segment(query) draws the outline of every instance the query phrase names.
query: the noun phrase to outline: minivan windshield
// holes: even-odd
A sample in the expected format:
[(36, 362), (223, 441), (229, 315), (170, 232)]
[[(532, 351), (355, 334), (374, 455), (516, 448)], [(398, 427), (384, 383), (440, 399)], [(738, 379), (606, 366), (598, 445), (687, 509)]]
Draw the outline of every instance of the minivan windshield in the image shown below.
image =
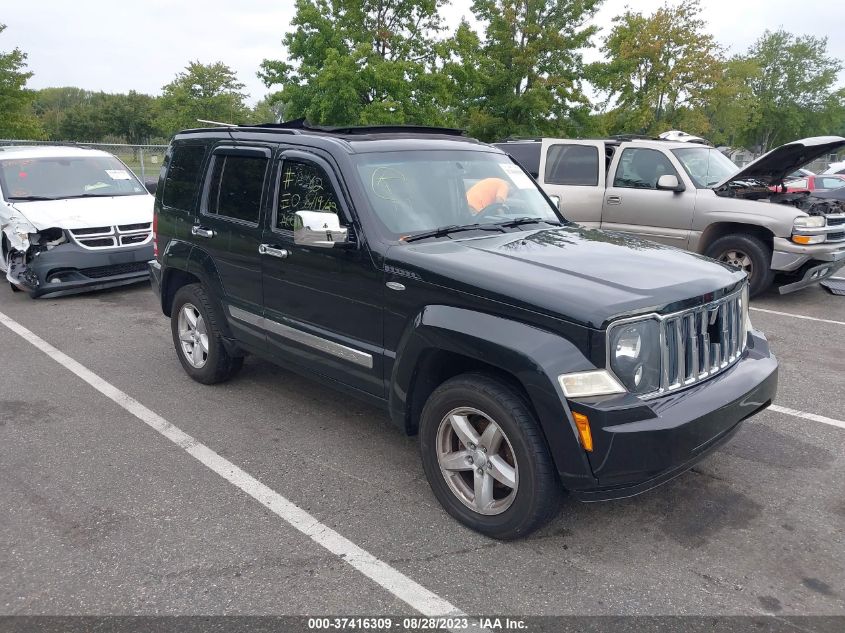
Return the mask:
[(58, 157), (20, 158), (0, 160), (0, 186), (6, 201), (33, 201), (88, 197), (103, 197), (137, 195), (147, 195), (146, 189), (121, 161), (111, 156), (77, 156), (71, 157)]
[(721, 182), (736, 173), (739, 168), (728, 158), (717, 149), (704, 147), (692, 147), (672, 150), (697, 188), (702, 189), (711, 187)]
[(504, 154), (489, 152), (458, 150), (423, 150), (358, 154), (354, 158), (361, 181), (374, 213), (388, 231), (398, 238), (448, 227), (478, 226), (484, 228), (522, 221), (550, 222), (557, 224), (561, 222), (554, 208), (523, 169)]

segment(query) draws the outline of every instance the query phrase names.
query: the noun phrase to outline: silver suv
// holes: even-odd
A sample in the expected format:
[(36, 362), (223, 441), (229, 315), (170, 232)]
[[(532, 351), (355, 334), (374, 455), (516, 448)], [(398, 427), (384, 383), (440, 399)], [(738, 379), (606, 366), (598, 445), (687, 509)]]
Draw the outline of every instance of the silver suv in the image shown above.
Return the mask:
[(845, 145), (845, 137), (813, 137), (782, 145), (740, 170), (716, 148), (702, 143), (633, 138), (590, 140), (541, 139), (510, 141), (497, 144), (530, 171), (549, 195), (559, 199), (562, 212), (569, 219), (585, 226), (624, 232), (696, 252), (742, 268), (748, 274), (752, 295), (761, 293), (777, 281), (781, 293), (791, 292), (830, 276), (845, 263), (845, 207), (841, 201), (820, 198), (807, 192), (786, 193), (782, 182), (788, 174), (819, 157), (833, 153)]

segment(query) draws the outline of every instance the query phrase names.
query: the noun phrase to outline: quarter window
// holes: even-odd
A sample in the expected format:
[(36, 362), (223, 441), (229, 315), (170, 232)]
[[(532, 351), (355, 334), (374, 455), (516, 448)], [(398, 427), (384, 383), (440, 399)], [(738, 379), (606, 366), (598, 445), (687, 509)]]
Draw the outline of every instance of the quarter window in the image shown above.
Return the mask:
[(268, 159), (259, 157), (230, 155), (218, 155), (215, 159), (209, 190), (207, 213), (222, 216), (255, 224), (259, 222), (261, 201)]
[(548, 151), (545, 172), (545, 182), (549, 184), (587, 186), (598, 186), (599, 155), (597, 147), (582, 145), (552, 145)]
[(172, 148), (163, 186), (162, 201), (163, 206), (174, 208), (185, 211), (192, 211), (198, 187), (200, 171), (205, 154), (206, 148), (202, 145), (180, 145)]
[(655, 150), (643, 148), (626, 148), (622, 153), (614, 180), (614, 187), (629, 188), (655, 189), (659, 177), (668, 174), (678, 176), (676, 171), (666, 156), (661, 152)]
[(282, 165), (281, 179), (279, 189), (278, 207), (275, 224), (275, 228), (283, 230), (293, 230), (295, 214), (299, 211), (321, 211), (338, 215), (339, 206), (338, 197), (325, 170), (313, 163), (296, 159), (285, 159)]

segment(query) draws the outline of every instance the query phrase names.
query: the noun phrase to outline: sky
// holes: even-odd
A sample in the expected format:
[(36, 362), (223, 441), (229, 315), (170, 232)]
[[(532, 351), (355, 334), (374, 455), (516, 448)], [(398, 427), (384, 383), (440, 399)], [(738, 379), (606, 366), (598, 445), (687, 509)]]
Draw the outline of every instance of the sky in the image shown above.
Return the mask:
[[(117, 92), (138, 91), (154, 95), (192, 60), (210, 63), (221, 60), (235, 70), (253, 104), (269, 91), (255, 75), (263, 58), (280, 59), (284, 57), (281, 40), (294, 14), (294, 0), (143, 0), (139, 2), (116, 2), (112, 0), (39, 0), (35, 2), (4, 0), (0, 13), (0, 21), (9, 27), (0, 37), (0, 52), (18, 47), (29, 55), (28, 68), (35, 73), (28, 87), (75, 86), (96, 91)], [(845, 60), (845, 40), (842, 36), (842, 26), (845, 22), (845, 3), (840, 0), (808, 0), (797, 4), (792, 0), (704, 0), (703, 16), (715, 38), (732, 52), (744, 52), (764, 30), (782, 27), (794, 33), (829, 37), (829, 54)], [(606, 0), (594, 22), (606, 31), (613, 17), (629, 7), (648, 14), (664, 2), (660, 0)], [(464, 15), (471, 19), (470, 0), (455, 0), (443, 10), (444, 21), (452, 30)], [(597, 47), (584, 55), (589, 62), (599, 58)], [(839, 82), (845, 83), (845, 72)]]

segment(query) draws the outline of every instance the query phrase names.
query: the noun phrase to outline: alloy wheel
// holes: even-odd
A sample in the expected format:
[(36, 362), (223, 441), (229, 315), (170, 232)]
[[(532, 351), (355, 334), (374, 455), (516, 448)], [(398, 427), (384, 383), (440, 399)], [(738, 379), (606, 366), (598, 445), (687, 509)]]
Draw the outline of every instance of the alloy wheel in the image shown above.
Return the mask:
[(753, 271), (753, 262), (750, 256), (746, 253), (739, 250), (733, 249), (725, 252), (719, 257), (719, 261), (730, 264), (746, 272), (749, 279), (752, 277)]
[(446, 414), (438, 426), (436, 445), (437, 459), (442, 473), (451, 491), (465, 506), (482, 515), (497, 515), (508, 509), (516, 497), (518, 486), (518, 467), (512, 446), (499, 425), (485, 413), (473, 408), (463, 407), (452, 410)]
[(209, 345), (208, 334), (205, 321), (198, 309), (192, 303), (186, 303), (181, 307), (178, 317), (178, 331), (181, 350), (188, 363), (194, 368), (201, 369), (208, 362)]

